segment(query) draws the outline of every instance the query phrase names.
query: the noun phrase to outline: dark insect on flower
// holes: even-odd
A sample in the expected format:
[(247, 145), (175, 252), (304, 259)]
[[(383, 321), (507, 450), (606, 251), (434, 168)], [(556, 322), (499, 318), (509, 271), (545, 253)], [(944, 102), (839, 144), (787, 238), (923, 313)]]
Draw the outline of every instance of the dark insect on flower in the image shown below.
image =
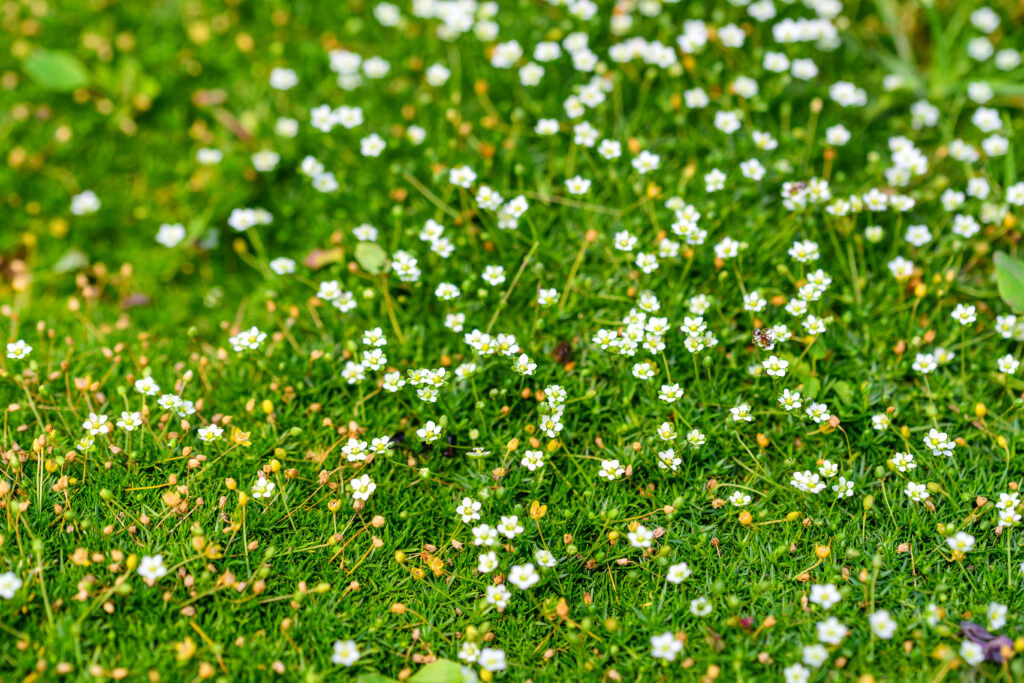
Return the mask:
[(455, 435), (449, 434), (447, 437), (448, 448), (446, 448), (445, 453), (446, 456), (450, 457), (454, 456), (456, 452), (454, 447), (457, 445), (457, 439)]
[(774, 348), (774, 332), (770, 329), (756, 329), (753, 334), (753, 340), (756, 345), (762, 349), (766, 350), (770, 350)]
[(564, 340), (559, 342), (553, 351), (552, 356), (555, 361), (561, 365), (565, 365), (573, 361), (573, 352), (572, 347), (569, 341)]
[(790, 199), (798, 196), (806, 190), (808, 185), (806, 181), (798, 181), (794, 182), (786, 182), (783, 186), (783, 195)]
[(392, 444), (397, 445), (402, 443), (405, 441), (406, 437), (404, 430), (399, 430), (392, 436), (390, 440)]

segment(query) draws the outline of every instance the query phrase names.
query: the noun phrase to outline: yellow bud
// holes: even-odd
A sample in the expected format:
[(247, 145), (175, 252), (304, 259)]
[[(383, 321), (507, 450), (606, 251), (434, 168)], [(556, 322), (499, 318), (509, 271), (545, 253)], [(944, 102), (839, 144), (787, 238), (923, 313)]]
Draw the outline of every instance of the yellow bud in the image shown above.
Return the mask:
[(919, 298), (923, 298), (927, 292), (927, 287), (922, 283), (920, 283), (914, 287), (914, 295)]
[(906, 440), (910, 438), (910, 431), (908, 425), (903, 425), (900, 431), (901, 437)]
[(1001, 448), (1006, 449), (1008, 446), (1008, 442), (1005, 436), (999, 435), (997, 438), (997, 443)]
[(264, 399), (261, 404), (261, 408), (265, 414), (269, 414), (273, 412), (274, 406), (272, 402), (268, 399)]
[(830, 555), (830, 548), (825, 545), (818, 545), (815, 549), (815, 553), (818, 558), (822, 560), (826, 558)]
[(229, 491), (234, 491), (237, 487), (237, 482), (232, 478), (227, 478), (225, 481), (225, 485)]
[(270, 467), (272, 472), (276, 473), (280, 472), (282, 466), (281, 465), (280, 461), (275, 458), (270, 460)]
[(395, 561), (400, 564), (404, 564), (406, 560), (406, 555), (402, 550), (397, 550), (394, 555)]
[(978, 418), (982, 418), (986, 416), (987, 412), (987, 408), (984, 403), (978, 402), (975, 406), (974, 410), (975, 414)]
[(129, 572), (133, 571), (137, 568), (138, 564), (138, 556), (133, 553), (128, 556), (126, 560), (126, 567)]
[(791, 521), (789, 522), (795, 521), (799, 519), (801, 515), (801, 511), (790, 511), (786, 516), (786, 521)]
[(243, 507), (247, 505), (248, 499), (248, 495), (244, 491), (240, 491), (238, 495), (238, 504)]
[(341, 501), (338, 499), (333, 499), (328, 502), (328, 509), (332, 512), (336, 512), (340, 509), (341, 505)]
[(741, 525), (745, 526), (749, 526), (752, 522), (752, 516), (750, 512), (746, 510), (742, 510), (739, 514), (738, 518)]

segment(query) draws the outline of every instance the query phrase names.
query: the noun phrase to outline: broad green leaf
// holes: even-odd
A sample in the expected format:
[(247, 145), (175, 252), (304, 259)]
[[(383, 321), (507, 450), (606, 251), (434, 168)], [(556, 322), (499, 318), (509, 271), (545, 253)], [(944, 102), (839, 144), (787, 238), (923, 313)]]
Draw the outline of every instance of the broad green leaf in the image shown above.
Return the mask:
[(850, 405), (852, 402), (852, 388), (848, 382), (840, 380), (833, 384), (832, 388), (839, 398), (842, 405)]
[(368, 273), (374, 275), (379, 274), (383, 270), (388, 258), (386, 252), (377, 244), (373, 242), (360, 242), (356, 247), (354, 253), (356, 260), (362, 269)]
[(444, 659), (439, 659), (423, 667), (415, 674), (407, 680), (411, 683), (462, 683), (463, 677), (460, 664), (453, 661)]
[(396, 679), (384, 675), (376, 672), (363, 674), (356, 679), (356, 683), (399, 683)]
[(1011, 308), (1015, 313), (1024, 313), (1024, 261), (1014, 258), (1003, 252), (997, 251), (994, 255), (994, 260), (998, 290), (1001, 297)]
[(88, 256), (79, 249), (72, 247), (63, 255), (53, 267), (53, 270), (57, 273), (65, 273), (79, 270), (88, 266), (89, 262)]
[(815, 397), (820, 392), (821, 386), (820, 379), (812, 376), (800, 377), (803, 387), (803, 392), (806, 396)]
[(90, 80), (90, 75), (83, 63), (70, 53), (63, 51), (51, 51), (41, 50), (33, 53), (23, 62), (23, 68), (34, 81), (42, 87), (48, 90), (60, 92), (69, 92), (88, 84)]

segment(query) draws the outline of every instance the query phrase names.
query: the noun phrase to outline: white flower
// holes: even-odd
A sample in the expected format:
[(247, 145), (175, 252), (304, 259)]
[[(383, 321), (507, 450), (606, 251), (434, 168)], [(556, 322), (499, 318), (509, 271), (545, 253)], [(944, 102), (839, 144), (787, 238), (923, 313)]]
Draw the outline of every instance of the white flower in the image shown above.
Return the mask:
[(139, 379), (135, 381), (134, 386), (137, 392), (147, 396), (154, 396), (160, 392), (160, 388), (152, 378), (148, 376)]
[(675, 638), (674, 634), (670, 632), (666, 632), (659, 635), (650, 637), (651, 651), (651, 656), (656, 659), (662, 659), (668, 661), (674, 661), (676, 657), (683, 649), (683, 643)]
[(173, 224), (160, 224), (155, 238), (158, 243), (166, 247), (171, 248), (175, 247), (186, 237), (187, 233), (183, 224), (177, 223)]
[(816, 403), (812, 402), (806, 410), (806, 413), (814, 422), (819, 424), (827, 422), (832, 418), (827, 405), (823, 403)]
[(839, 645), (849, 632), (846, 626), (841, 623), (834, 616), (816, 624), (817, 637), (820, 642), (832, 645)]
[(254, 498), (271, 498), (276, 487), (275, 483), (265, 478), (259, 477), (251, 488), (251, 493)]
[(818, 605), (827, 610), (836, 604), (841, 600), (841, 596), (835, 584), (831, 583), (823, 585), (815, 584), (811, 586), (810, 596), (809, 601)]
[(469, 664), (477, 663), (481, 650), (478, 644), (470, 642), (465, 642), (461, 645), (457, 656), (460, 660)]
[(838, 500), (839, 499), (853, 496), (854, 490), (854, 483), (842, 476), (840, 476), (836, 484), (832, 485), (832, 490), (836, 492)]
[(589, 191), (591, 184), (590, 180), (582, 178), (581, 176), (577, 175), (565, 181), (566, 188), (569, 193), (575, 195), (580, 195), (585, 194)]
[(451, 73), (448, 68), (441, 64), (435, 63), (426, 69), (425, 76), (427, 83), (432, 86), (437, 87), (445, 84), (450, 77)]
[(276, 152), (272, 150), (261, 150), (251, 155), (251, 161), (256, 171), (261, 172), (269, 172), (275, 170), (280, 161), (280, 155)]
[(89, 189), (73, 196), (70, 210), (73, 215), (79, 216), (91, 214), (97, 212), (101, 206), (101, 202), (95, 193)]
[(481, 524), (470, 529), (474, 539), (474, 545), (479, 546), (495, 546), (498, 542), (498, 531), (487, 524)]
[(23, 360), (32, 352), (33, 348), (23, 340), (20, 339), (15, 342), (9, 342), (6, 346), (6, 352), (7, 358), (14, 360)]
[(508, 539), (513, 539), (524, 531), (524, 527), (520, 522), (518, 516), (513, 515), (509, 516), (502, 516), (496, 530)]
[(476, 173), (467, 166), (463, 165), (452, 168), (449, 173), (449, 182), (459, 187), (468, 189), (476, 179)]
[(443, 429), (432, 421), (428, 421), (423, 427), (417, 430), (417, 435), (426, 443), (432, 443), (440, 437)]
[(196, 157), (198, 163), (205, 166), (217, 165), (222, 160), (223, 154), (220, 150), (205, 147), (198, 149)]
[(1006, 625), (1008, 610), (1008, 605), (995, 602), (991, 602), (988, 607), (986, 614), (989, 629), (993, 631), (1000, 630)]
[(269, 266), (273, 272), (279, 275), (286, 275), (295, 273), (296, 269), (296, 264), (294, 260), (286, 257), (278, 257), (269, 262)]
[(960, 531), (946, 539), (947, 544), (952, 550), (964, 553), (971, 551), (975, 544), (975, 537), (968, 533)]
[(802, 660), (804, 664), (816, 668), (821, 666), (829, 659), (829, 652), (825, 647), (816, 643), (815, 644), (807, 645), (802, 648)]
[(765, 371), (769, 376), (778, 377), (784, 377), (789, 364), (788, 361), (780, 359), (777, 356), (773, 355), (761, 362)]
[(691, 600), (689, 608), (692, 614), (699, 617), (703, 617), (709, 615), (713, 609), (712, 603), (706, 597), (702, 596), (692, 600)]
[(654, 534), (643, 525), (638, 525), (634, 531), (628, 532), (627, 537), (631, 545), (635, 548), (649, 548), (654, 537)]
[(750, 495), (738, 490), (731, 493), (727, 500), (735, 507), (743, 507), (749, 504), (752, 500)]
[(502, 671), (506, 669), (506, 657), (504, 651), (500, 649), (487, 647), (481, 650), (476, 662), (484, 669), (490, 672)]
[(921, 484), (913, 482), (908, 482), (907, 486), (904, 493), (913, 500), (917, 502), (922, 502), (928, 499), (930, 495), (925, 484)]
[(1015, 360), (1011, 354), (1007, 354), (997, 359), (997, 367), (999, 372), (1005, 374), (1015, 374), (1020, 365), (1019, 361)]
[(198, 429), (198, 436), (201, 441), (208, 443), (215, 441), (223, 435), (223, 429), (217, 425), (213, 424)]
[(360, 140), (360, 152), (363, 157), (378, 157), (386, 147), (384, 140), (378, 134), (374, 133)]
[(540, 566), (549, 568), (557, 566), (557, 560), (551, 552), (545, 549), (537, 549), (534, 554), (535, 560)]
[(366, 501), (376, 488), (376, 484), (371, 479), (369, 475), (365, 474), (360, 477), (353, 478), (348, 484), (353, 493), (353, 499), (358, 500)]
[(985, 655), (982, 646), (972, 641), (964, 639), (959, 650), (961, 656), (968, 665), (973, 666), (982, 663), (985, 659)]
[(601, 477), (610, 481), (615, 480), (625, 472), (616, 458), (611, 460), (602, 460), (598, 474)]
[(666, 580), (671, 583), (680, 584), (692, 575), (692, 571), (689, 567), (686, 562), (681, 562), (670, 566), (666, 575)]
[(750, 414), (750, 408), (749, 404), (743, 403), (735, 407), (729, 409), (734, 421), (738, 422), (743, 421), (750, 422), (754, 419)]
[(17, 591), (22, 587), (23, 583), (22, 579), (16, 575), (13, 571), (9, 571), (0, 575), (0, 598), (7, 600), (12, 599)]
[(144, 556), (140, 559), (137, 571), (150, 585), (167, 574), (167, 569), (164, 565), (162, 555), (158, 554), (153, 556)]
[(236, 352), (242, 352), (248, 350), (257, 350), (265, 340), (267, 335), (254, 326), (229, 338), (229, 343)]
[(286, 68), (277, 67), (271, 70), (269, 81), (271, 87), (275, 89), (285, 91), (290, 89), (298, 84), (299, 78), (294, 70)]
[(632, 160), (632, 166), (642, 175), (657, 169), (660, 163), (660, 156), (644, 150), (640, 152), (638, 156)]
[(334, 664), (349, 667), (353, 666), (360, 658), (360, 652), (354, 640), (348, 640), (342, 641), (338, 640), (333, 643), (333, 651), (331, 659)]
[(540, 575), (535, 571), (535, 567), (531, 562), (523, 565), (516, 565), (512, 566), (509, 572), (508, 581), (520, 589), (525, 591), (540, 581)]
[(799, 663), (795, 663), (783, 669), (783, 674), (785, 683), (807, 683), (810, 677), (811, 673), (810, 671)]
[(504, 609), (511, 598), (511, 593), (503, 583), (498, 585), (488, 585), (485, 591), (485, 599), (487, 603), (495, 606), (500, 610)]
[(88, 417), (83, 423), (83, 427), (90, 435), (94, 436), (108, 433), (112, 431), (112, 426), (108, 421), (107, 415), (98, 415), (94, 413), (90, 413)]
[(976, 320), (976, 310), (974, 305), (957, 304), (952, 313), (951, 317), (962, 325), (966, 326)]
[(531, 472), (541, 468), (544, 466), (543, 452), (539, 450), (526, 450), (520, 464)]
[(488, 551), (478, 555), (478, 571), (482, 574), (488, 574), (495, 570), (498, 567), (499, 563), (498, 557), (494, 551)]

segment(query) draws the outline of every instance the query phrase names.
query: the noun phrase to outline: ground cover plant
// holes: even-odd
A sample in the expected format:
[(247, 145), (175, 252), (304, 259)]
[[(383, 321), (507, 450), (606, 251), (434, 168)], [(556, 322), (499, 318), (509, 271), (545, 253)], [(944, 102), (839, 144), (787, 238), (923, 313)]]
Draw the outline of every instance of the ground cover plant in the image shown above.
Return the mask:
[(1022, 680), (1024, 555), (1019, 551), (1024, 263), (1020, 258), (1023, 5), (944, 0), (516, 1), (433, 0), (324, 3), (228, 0), (145, 3), (9, 1), (2, 5), (0, 299), (4, 344), (0, 358), (0, 679), (49, 680), (663, 681)]

